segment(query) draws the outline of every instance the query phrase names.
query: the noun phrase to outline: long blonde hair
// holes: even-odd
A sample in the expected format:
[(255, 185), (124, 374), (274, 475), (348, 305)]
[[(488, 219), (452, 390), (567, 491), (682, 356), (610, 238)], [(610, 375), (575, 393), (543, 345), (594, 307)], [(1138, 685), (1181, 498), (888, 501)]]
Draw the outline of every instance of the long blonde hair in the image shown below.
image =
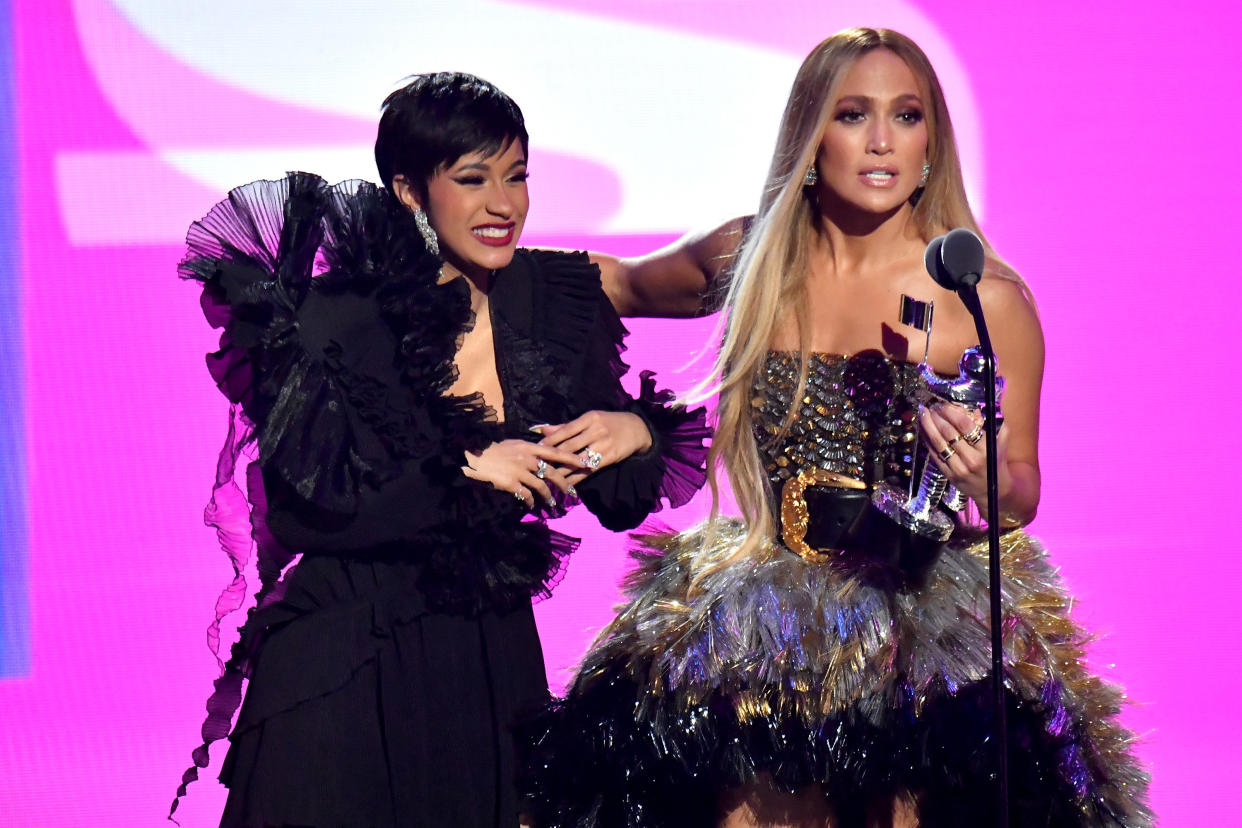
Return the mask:
[[(699, 397), (719, 393), (716, 430), (709, 456), (713, 500), (707, 547), (712, 548), (710, 533), (719, 511), (719, 471), (725, 471), (748, 531), (744, 542), (722, 560), (708, 560), (699, 577), (740, 558), (755, 554), (775, 532), (777, 523), (752, 423), (751, 391), (762, 370), (779, 321), (791, 307), (797, 327), (802, 360), (794, 407), (803, 394), (807, 380), (809, 332), (805, 315), (809, 249), (817, 230), (816, 206), (804, 188), (804, 173), (814, 161), (841, 82), (849, 67), (863, 54), (886, 47), (906, 63), (918, 79), (928, 127), (927, 161), (932, 168), (926, 184), (913, 195), (912, 220), (925, 242), (955, 226), (980, 231), (967, 202), (956, 143), (941, 86), (927, 57), (912, 40), (889, 29), (851, 28), (821, 42), (802, 63), (789, 96), (759, 208), (739, 251), (725, 295), (720, 349), (712, 373), (691, 393)], [(792, 421), (795, 407), (786, 416)]]

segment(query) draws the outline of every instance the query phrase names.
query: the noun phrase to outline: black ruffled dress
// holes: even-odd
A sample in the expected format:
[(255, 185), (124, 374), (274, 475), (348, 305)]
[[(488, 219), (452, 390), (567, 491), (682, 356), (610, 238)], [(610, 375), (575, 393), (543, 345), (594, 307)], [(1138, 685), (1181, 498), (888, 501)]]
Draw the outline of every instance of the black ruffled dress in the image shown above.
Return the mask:
[(242, 186), (191, 228), (180, 275), (203, 283), (202, 305), (211, 324), (223, 328), (220, 350), (208, 356), (209, 371), (234, 407), (208, 516), (239, 574), (218, 602), (213, 642), (224, 614), (242, 604), (251, 538), (257, 541), (258, 595), (209, 701), (203, 741), (177, 795), (207, 762), (207, 744), (228, 734), (231, 745), (220, 774), (229, 791), (222, 826), (512, 826), (518, 823), (512, 722), (547, 699), (544, 667), (531, 607), (532, 597), (547, 596), (576, 541), (546, 527), (545, 514), (531, 515), (510, 495), (462, 475), (463, 454), (506, 438), (532, 439), (530, 425), (566, 421), (590, 409), (629, 410), (645, 418), (654, 434), (651, 451), (600, 471), (577, 486), (581, 500), (611, 529), (632, 528), (665, 499), (679, 506), (704, 482), (703, 413), (673, 410), (645, 374), (638, 401), (620, 387), (623, 328), (601, 290), (599, 273), (584, 255), (519, 250), (511, 265), (496, 274), (490, 300), (497, 366), (505, 400), (503, 420), (476, 396), (450, 396), (457, 343), (473, 321), (464, 280), (438, 284), (439, 260), (426, 251), (408, 213), (385, 190), (358, 181), (330, 187), (319, 177), (294, 172), (283, 180)]
[[(732, 518), (675, 535), (647, 536), (628, 586), (629, 599), (587, 654), (567, 695), (531, 729), (535, 750), (526, 792), (538, 828), (716, 826), (722, 797), (762, 775), (781, 790), (823, 791), (843, 828), (866, 825), (867, 808), (902, 793), (914, 794), (923, 828), (997, 825), (994, 812), (987, 541), (963, 526), (940, 549), (902, 540), (893, 523), (858, 522), (836, 549), (817, 546), (810, 539), (831, 535), (838, 504), (883, 483), (906, 489), (917, 443), (917, 368), (873, 353), (849, 357), (812, 353), (806, 390), (795, 406), (798, 355), (771, 353), (752, 393), (753, 426), (782, 530), (755, 555), (732, 557), (747, 529)], [(1090, 673), (1083, 655), (1089, 636), (1069, 618), (1071, 599), (1038, 542), (1020, 529), (1002, 534), (1005, 684), (1008, 696), (1010, 824), (1018, 828), (1148, 826), (1154, 821), (1146, 805), (1147, 775), (1131, 753), (1132, 736), (1117, 721), (1122, 695)], [(824, 487), (815, 475), (847, 477), (857, 488)]]

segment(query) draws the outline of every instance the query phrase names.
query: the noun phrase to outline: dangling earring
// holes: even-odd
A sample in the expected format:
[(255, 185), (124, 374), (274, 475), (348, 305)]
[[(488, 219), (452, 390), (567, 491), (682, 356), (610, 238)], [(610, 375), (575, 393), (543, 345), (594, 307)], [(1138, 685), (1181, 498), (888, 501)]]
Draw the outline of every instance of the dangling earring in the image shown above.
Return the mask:
[(413, 217), (418, 230), (429, 252), (433, 255), (439, 257), (440, 251), (437, 235), (431, 226), (426, 214), (422, 209), (415, 209), (413, 212)]
[(921, 175), (919, 186), (924, 187), (927, 185), (931, 171), (931, 167), (929, 163), (925, 161), (922, 166)]
[(803, 182), (803, 186), (806, 187), (814, 186), (818, 180), (818, 173), (814, 163), (808, 167), (804, 175)]

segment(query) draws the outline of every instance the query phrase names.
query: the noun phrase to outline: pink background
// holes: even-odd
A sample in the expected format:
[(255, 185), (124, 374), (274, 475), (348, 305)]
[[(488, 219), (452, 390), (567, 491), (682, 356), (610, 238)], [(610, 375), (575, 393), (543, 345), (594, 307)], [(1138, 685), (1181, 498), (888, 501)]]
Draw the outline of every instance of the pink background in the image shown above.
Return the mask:
[[(639, 44), (645, 31), (661, 51), (583, 70), (633, 97), (565, 100), (566, 121), (602, 125), (600, 134), (543, 129), (531, 110), (533, 210), (527, 241), (639, 253), (717, 215), (689, 207), (683, 223), (635, 220), (625, 206), (675, 196), (689, 201), (722, 181), (754, 181), (768, 159), (739, 154), (747, 130), (768, 144), (791, 77), (757, 90), (681, 84), (668, 38), (758, 48), (792, 66), (821, 38), (851, 22), (893, 26), (937, 47), (932, 59), (962, 76), (948, 86), (989, 239), (1023, 273), (1038, 297), (1048, 344), (1042, 448), (1045, 494), (1034, 530), (1045, 539), (1078, 599), (1076, 617), (1105, 635), (1093, 652), (1102, 673), (1126, 686), (1133, 703), (1125, 718), (1145, 739), (1139, 753), (1152, 767), (1154, 804), (1165, 826), (1242, 825), (1235, 789), (1240, 773), (1239, 558), (1237, 494), (1239, 299), (1235, 266), (1242, 156), (1240, 15), (1233, 2), (1131, 3), (881, 2), (845, 20), (816, 2), (663, 4), (636, 0), (481, 4), (534, 27), (599, 18)], [(173, 41), (156, 39), (104, 0), (19, 0), (13, 3), (19, 118), (29, 517), (30, 671), (0, 682), (0, 821), (18, 826), (158, 826), (194, 744), (215, 665), (203, 642), (212, 603), (231, 575), (200, 515), (226, 421), (223, 400), (210, 384), (201, 356), (214, 345), (191, 288), (173, 276), (184, 228), (224, 193), (169, 153), (223, 148), (358, 147), (362, 167), (383, 85), (357, 84), (361, 114), (242, 84), (181, 58)], [(623, 543), (576, 515), (563, 522), (587, 539), (555, 596), (537, 607), (552, 681), (558, 686), (615, 599)], [(710, 335), (710, 322), (634, 322), (631, 360), (686, 388), (697, 371), (675, 372)], [(484, 73), (524, 103), (541, 89), (537, 68), (555, 57), (542, 45), (527, 61), (495, 66), (496, 44), (462, 25), (437, 36), (454, 46), (455, 68)], [(656, 134), (664, 153), (645, 164), (622, 160), (700, 94), (719, 99), (712, 118)], [(178, 812), (188, 827), (213, 824), (223, 797), (209, 770)], [(368, 39), (343, 16), (322, 22), (325, 40)], [(661, 163), (682, 164), (687, 172), (653, 184), (640, 176)], [(667, 83), (629, 83), (651, 64), (672, 67)], [(652, 113), (647, 124), (614, 116), (637, 100)], [(701, 503), (662, 517), (680, 527), (701, 513)], [(411, 48), (401, 73), (433, 69)], [(392, 28), (418, 30), (419, 12), (406, 10)], [(307, 44), (307, 72), (323, 71), (318, 49)], [(348, 87), (351, 66), (341, 63), (332, 74)], [(758, 195), (738, 184), (741, 210)], [(764, 118), (736, 103), (754, 98)], [(508, 40), (532, 36), (518, 25)]]

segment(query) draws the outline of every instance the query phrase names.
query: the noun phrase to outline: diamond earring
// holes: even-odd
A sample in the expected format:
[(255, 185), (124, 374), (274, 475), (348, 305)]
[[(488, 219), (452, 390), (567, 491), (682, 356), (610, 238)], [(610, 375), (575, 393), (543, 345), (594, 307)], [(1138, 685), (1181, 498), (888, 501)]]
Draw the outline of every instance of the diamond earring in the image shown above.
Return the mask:
[(803, 186), (806, 187), (814, 186), (818, 180), (818, 173), (816, 168), (813, 163), (812, 165), (808, 167), (804, 175), (803, 182)]
[(437, 235), (431, 225), (425, 212), (421, 209), (417, 209), (413, 211), (414, 221), (428, 251), (433, 255), (439, 257), (440, 251)]
[(924, 162), (922, 166), (921, 175), (919, 186), (924, 187), (927, 185), (931, 171), (931, 167), (928, 162)]

